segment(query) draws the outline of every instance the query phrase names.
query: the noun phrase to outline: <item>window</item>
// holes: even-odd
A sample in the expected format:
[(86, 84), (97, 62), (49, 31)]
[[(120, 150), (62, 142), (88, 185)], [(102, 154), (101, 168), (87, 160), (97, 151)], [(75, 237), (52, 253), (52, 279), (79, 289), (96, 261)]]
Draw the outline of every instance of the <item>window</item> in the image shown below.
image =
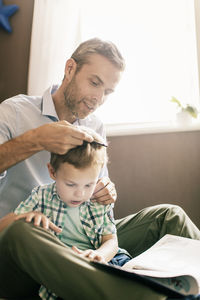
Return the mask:
[(121, 1), (111, 0), (103, 0), (99, 1), (89, 0), (84, 0), (81, 4), (81, 17), (80, 21), (81, 35), (82, 40), (97, 36), (106, 39), (112, 40), (119, 48), (126, 61), (127, 66), (121, 81), (114, 94), (108, 98), (107, 102), (96, 112), (106, 124), (117, 123), (136, 123), (170, 121), (174, 119), (176, 106), (169, 101), (172, 95), (184, 102), (192, 104), (199, 107), (199, 87), (195, 21), (194, 1), (190, 0), (125, 0)]
[(93, 37), (98, 37), (113, 41), (119, 48), (126, 61), (127, 66), (120, 83), (117, 88), (115, 93), (111, 95), (103, 106), (96, 111), (104, 123), (109, 124), (134, 124), (134, 128), (156, 123), (167, 122), (175, 119), (176, 105), (169, 101), (172, 95), (184, 103), (194, 105), (199, 108), (199, 88), (200, 46), (200, 0), (100, 0), (49, 0), (43, 1), (35, 0), (30, 57), (28, 89), (30, 95), (41, 94), (50, 84), (62, 81), (65, 61), (80, 42)]

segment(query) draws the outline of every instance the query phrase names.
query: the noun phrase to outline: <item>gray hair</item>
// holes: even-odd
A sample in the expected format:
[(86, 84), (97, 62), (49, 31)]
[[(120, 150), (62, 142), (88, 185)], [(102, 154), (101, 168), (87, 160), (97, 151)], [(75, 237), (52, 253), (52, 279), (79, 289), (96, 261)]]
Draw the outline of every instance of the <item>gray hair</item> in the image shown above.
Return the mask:
[(77, 71), (79, 71), (83, 65), (89, 63), (89, 57), (93, 54), (98, 54), (103, 56), (106, 58), (122, 72), (125, 68), (125, 62), (121, 54), (117, 48), (115, 44), (109, 41), (104, 41), (98, 38), (94, 38), (84, 42), (79, 45), (72, 55), (71, 58), (73, 58), (77, 64)]

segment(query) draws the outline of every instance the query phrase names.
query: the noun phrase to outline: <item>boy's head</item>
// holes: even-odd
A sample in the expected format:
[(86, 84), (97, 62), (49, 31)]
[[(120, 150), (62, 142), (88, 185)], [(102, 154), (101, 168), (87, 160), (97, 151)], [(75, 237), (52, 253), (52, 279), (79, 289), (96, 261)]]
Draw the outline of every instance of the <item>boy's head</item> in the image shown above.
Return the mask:
[(48, 165), (49, 172), (52, 179), (56, 180), (57, 191), (62, 201), (64, 201), (68, 206), (75, 207), (88, 200), (89, 200), (95, 188), (101, 168), (107, 163), (107, 156), (106, 147), (99, 144), (105, 144), (105, 141), (96, 133), (92, 130), (87, 128), (80, 127), (88, 133), (93, 136), (94, 140), (92, 143), (85, 142), (80, 146), (70, 149), (65, 155), (60, 155), (52, 153), (51, 156), (50, 162)]

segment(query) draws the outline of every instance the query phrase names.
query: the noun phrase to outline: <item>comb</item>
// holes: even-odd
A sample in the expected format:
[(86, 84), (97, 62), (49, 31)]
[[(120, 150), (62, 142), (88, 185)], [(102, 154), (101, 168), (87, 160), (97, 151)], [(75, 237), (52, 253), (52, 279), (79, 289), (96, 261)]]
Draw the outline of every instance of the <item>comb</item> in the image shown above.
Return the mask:
[(106, 145), (106, 144), (95, 141), (91, 141), (93, 142), (90, 142), (90, 144), (94, 144), (105, 147), (108, 147), (108, 145)]

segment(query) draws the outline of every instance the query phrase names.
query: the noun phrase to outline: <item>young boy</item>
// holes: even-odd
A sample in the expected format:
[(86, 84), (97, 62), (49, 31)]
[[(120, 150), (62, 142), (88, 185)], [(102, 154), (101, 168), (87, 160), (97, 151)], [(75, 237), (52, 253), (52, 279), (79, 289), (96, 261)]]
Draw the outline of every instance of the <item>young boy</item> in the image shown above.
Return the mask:
[[(20, 215), (15, 218), (18, 219), (25, 218), (27, 222), (33, 221), (36, 226), (40, 225), (46, 229), (52, 230), (65, 245), (72, 248), (76, 253), (92, 261), (96, 260), (100, 262), (109, 262), (113, 264), (122, 265), (130, 259), (126, 251), (118, 248), (118, 243), (116, 233), (116, 229), (112, 213), (112, 205), (101, 205), (95, 202), (91, 202), (90, 200), (95, 188), (101, 168), (107, 163), (107, 157), (106, 146), (101, 137), (91, 130), (84, 128), (95, 140), (90, 143), (84, 141), (82, 145), (70, 150), (64, 155), (51, 154), (51, 159), (48, 168), (50, 176), (55, 182), (48, 185), (35, 187), (30, 196), (16, 208), (15, 213)], [(41, 287), (40, 292), (41, 299), (46, 299), (49, 294), (52, 298), (47, 299), (55, 299), (56, 296), (44, 287)]]

